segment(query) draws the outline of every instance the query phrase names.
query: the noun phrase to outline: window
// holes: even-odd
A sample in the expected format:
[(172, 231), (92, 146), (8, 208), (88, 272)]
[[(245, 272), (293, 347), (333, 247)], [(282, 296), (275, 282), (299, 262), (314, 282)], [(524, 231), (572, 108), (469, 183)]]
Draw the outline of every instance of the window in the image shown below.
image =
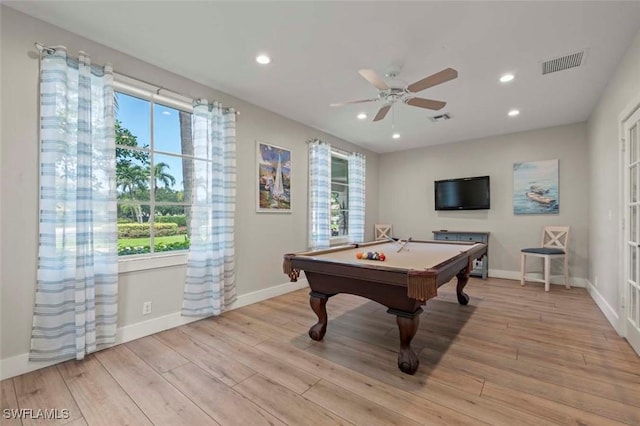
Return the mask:
[(349, 214), (349, 191), (348, 168), (348, 159), (343, 155), (332, 151), (331, 164), (331, 188), (330, 211), (330, 222), (331, 238), (335, 240), (336, 238), (341, 239), (349, 236), (348, 224)]
[(189, 223), (193, 162), (200, 159), (194, 159), (192, 139), (192, 115), (188, 107), (180, 108), (169, 106), (170, 102), (160, 102), (152, 95), (145, 96), (136, 91), (128, 93), (124, 90), (116, 92), (115, 110), (116, 166), (116, 179), (118, 210), (118, 255), (136, 255), (189, 249), (190, 236)]

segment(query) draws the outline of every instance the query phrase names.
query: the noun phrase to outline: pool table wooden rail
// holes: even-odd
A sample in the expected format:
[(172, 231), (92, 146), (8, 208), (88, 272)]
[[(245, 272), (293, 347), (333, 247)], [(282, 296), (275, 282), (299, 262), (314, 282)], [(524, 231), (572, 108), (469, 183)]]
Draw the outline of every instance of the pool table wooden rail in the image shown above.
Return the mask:
[[(295, 282), (303, 269), (308, 276), (309, 272), (329, 273), (333, 276), (400, 286), (406, 288), (407, 297), (418, 300), (423, 304), (429, 299), (437, 296), (437, 288), (448, 282), (460, 272), (466, 268), (473, 271), (473, 261), (487, 254), (487, 248), (485, 244), (462, 242), (438, 241), (411, 241), (415, 243), (444, 244), (449, 245), (476, 246), (457, 255), (441, 263), (425, 269), (414, 269), (398, 268), (384, 262), (377, 264), (363, 263), (354, 258), (352, 262), (336, 261), (329, 258), (315, 257), (350, 248), (365, 248), (380, 245), (378, 241), (367, 243), (346, 245), (324, 250), (303, 252), (298, 254), (293, 253), (284, 255), (283, 271)], [(349, 293), (367, 297), (359, 292), (355, 293)]]

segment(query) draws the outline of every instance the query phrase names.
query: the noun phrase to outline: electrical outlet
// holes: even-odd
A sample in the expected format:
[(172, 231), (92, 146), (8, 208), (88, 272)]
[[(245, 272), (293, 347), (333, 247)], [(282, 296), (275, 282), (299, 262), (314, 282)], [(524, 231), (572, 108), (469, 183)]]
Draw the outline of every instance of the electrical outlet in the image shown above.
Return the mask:
[(143, 303), (143, 305), (142, 314), (145, 315), (151, 314), (152, 310), (152, 303), (151, 301), (147, 301)]

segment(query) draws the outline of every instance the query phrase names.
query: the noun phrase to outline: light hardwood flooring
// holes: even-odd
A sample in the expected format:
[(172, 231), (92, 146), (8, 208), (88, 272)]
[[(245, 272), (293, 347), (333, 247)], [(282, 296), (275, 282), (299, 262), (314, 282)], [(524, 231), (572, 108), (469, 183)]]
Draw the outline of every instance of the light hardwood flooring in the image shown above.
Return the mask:
[[(610, 325), (584, 289), (555, 286), (546, 294), (541, 283), (521, 287), (518, 282), (498, 279), (471, 279), (466, 289), (471, 298), (469, 306), (457, 305), (453, 281), (439, 289), (439, 298), (427, 302), (413, 346), (421, 361), (414, 377), (401, 373), (397, 367), (398, 332), (395, 320), (381, 305), (352, 295), (338, 295), (328, 300), (329, 326), (323, 342), (310, 341), (306, 331), (317, 319), (309, 307), (307, 291), (299, 291), (95, 353), (82, 362), (70, 361), (1, 382), (1, 409), (69, 409), (69, 418), (50, 424), (87, 425), (334, 425), (538, 425), (551, 424), (599, 425), (612, 424), (640, 425), (640, 359)], [(34, 420), (8, 420), (2, 417), (1, 425), (33, 424)]]

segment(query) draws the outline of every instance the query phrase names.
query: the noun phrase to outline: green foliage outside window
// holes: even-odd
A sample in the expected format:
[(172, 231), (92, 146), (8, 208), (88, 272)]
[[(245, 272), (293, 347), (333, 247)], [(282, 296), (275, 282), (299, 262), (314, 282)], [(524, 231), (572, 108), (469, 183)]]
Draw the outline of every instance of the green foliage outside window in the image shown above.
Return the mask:
[[(152, 130), (158, 139), (164, 135), (158, 131), (175, 130), (175, 135), (162, 139), (166, 143), (169, 139), (175, 148), (170, 151), (173, 155), (152, 151), (147, 143), (141, 143), (140, 138), (116, 117), (114, 129), (116, 146), (116, 183), (118, 203), (118, 255), (128, 255), (189, 249), (189, 204), (190, 195), (182, 188), (190, 188), (192, 176), (192, 160), (181, 155), (193, 155), (191, 135), (191, 114), (154, 103), (154, 116), (156, 120), (164, 119), (173, 120), (170, 127), (157, 127), (155, 123)], [(120, 115), (129, 124), (140, 131), (144, 140), (150, 138), (144, 129), (144, 122), (149, 119), (149, 114), (137, 115), (135, 107), (148, 106), (149, 101), (117, 92), (116, 97), (116, 116)], [(153, 223), (153, 238), (151, 235), (151, 223)]]

